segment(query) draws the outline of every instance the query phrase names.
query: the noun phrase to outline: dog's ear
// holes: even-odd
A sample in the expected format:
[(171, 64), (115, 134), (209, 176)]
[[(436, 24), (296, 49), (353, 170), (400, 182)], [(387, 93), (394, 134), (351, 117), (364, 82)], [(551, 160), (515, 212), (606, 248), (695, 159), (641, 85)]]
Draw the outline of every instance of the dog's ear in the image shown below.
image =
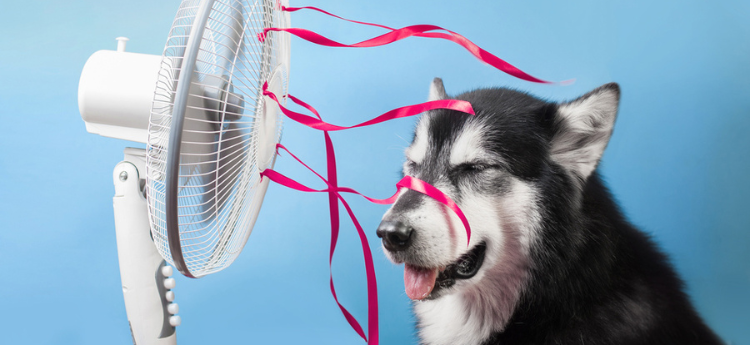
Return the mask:
[(617, 83), (610, 83), (602, 86), (573, 101), (559, 104), (554, 119), (553, 128), (554, 132), (551, 143), (551, 158), (559, 164), (576, 174), (581, 180), (586, 180), (596, 167), (610, 139), (617, 114), (620, 95), (620, 89)]
[(428, 101), (442, 100), (448, 98), (441, 78), (434, 78), (430, 86), (429, 93)]

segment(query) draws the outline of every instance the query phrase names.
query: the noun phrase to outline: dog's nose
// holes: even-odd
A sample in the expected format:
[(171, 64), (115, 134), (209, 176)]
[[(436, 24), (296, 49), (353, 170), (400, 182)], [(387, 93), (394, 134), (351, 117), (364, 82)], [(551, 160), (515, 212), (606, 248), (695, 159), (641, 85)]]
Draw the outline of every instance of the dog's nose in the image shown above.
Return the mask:
[(382, 221), (376, 232), (377, 236), (382, 239), (385, 248), (391, 251), (402, 251), (409, 247), (411, 243), (411, 237), (413, 232), (413, 228), (401, 222), (395, 221)]

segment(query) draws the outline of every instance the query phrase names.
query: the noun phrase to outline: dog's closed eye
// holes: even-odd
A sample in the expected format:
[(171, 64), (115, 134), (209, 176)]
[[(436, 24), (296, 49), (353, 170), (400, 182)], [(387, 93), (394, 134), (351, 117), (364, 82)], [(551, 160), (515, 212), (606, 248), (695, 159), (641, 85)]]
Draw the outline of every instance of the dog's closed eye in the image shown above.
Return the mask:
[(454, 168), (456, 172), (467, 174), (478, 173), (483, 172), (490, 169), (499, 168), (499, 166), (487, 163), (479, 162), (470, 162), (464, 163), (459, 165)]

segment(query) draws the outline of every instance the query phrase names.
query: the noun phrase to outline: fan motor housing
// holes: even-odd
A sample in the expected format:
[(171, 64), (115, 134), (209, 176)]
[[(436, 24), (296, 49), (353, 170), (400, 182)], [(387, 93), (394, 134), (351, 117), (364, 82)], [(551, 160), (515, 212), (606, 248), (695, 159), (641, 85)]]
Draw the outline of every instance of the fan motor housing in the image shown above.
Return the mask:
[(147, 143), (149, 118), (159, 71), (161, 66), (162, 56), (158, 55), (140, 54), (121, 51), (100, 50), (93, 54), (87, 61), (83, 69), (79, 83), (78, 97), (79, 111), (84, 121), (88, 132), (114, 138)]

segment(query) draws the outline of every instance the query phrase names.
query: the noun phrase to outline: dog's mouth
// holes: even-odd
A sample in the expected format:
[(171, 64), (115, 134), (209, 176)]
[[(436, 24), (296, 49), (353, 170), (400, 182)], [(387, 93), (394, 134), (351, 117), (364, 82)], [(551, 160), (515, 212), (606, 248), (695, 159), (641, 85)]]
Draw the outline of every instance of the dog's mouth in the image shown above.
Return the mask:
[(430, 268), (415, 266), (408, 263), (405, 264), (404, 277), (405, 290), (409, 299), (416, 300), (432, 299), (439, 296), (439, 291), (452, 286), (460, 279), (468, 279), (474, 276), (482, 266), (486, 250), (486, 243), (482, 242), (476, 246), (470, 251), (452, 263), (444, 267)]

